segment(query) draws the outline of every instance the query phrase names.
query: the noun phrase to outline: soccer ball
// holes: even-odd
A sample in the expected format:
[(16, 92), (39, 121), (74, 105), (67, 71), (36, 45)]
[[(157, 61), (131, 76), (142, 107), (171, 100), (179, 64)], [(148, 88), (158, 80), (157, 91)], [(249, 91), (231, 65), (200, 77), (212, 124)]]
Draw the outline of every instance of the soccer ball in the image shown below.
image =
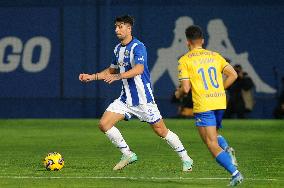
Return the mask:
[(57, 171), (62, 169), (64, 165), (64, 160), (60, 153), (54, 152), (50, 152), (52, 153), (48, 153), (48, 154), (44, 159), (43, 163), (45, 167), (48, 171)]

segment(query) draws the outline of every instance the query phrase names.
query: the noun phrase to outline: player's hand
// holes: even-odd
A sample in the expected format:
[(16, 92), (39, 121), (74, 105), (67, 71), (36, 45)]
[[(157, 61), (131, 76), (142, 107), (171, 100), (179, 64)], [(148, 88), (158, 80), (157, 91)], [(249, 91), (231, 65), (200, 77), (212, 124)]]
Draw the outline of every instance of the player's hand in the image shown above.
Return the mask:
[(89, 82), (93, 80), (93, 76), (89, 74), (83, 74), (85, 73), (79, 75), (79, 80), (83, 82)]
[(108, 71), (104, 71), (103, 74), (100, 75), (100, 79), (105, 80), (106, 78), (107, 77), (111, 75)]
[(121, 79), (121, 74), (107, 74), (104, 79), (104, 81), (110, 84), (113, 82)]
[(179, 87), (175, 92), (175, 97), (178, 99), (182, 98), (181, 97), (181, 92), (180, 94)]

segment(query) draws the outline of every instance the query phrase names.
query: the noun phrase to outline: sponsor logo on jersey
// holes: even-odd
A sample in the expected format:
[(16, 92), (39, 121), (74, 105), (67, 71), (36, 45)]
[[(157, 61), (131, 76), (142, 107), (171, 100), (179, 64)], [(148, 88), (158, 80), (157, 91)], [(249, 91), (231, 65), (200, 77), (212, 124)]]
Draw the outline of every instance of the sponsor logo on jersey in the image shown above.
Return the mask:
[(203, 121), (199, 118), (197, 118), (196, 121), (196, 123), (199, 123)]
[(128, 66), (130, 64), (127, 62), (118, 62), (118, 65), (124, 67)]
[(144, 56), (142, 56), (138, 58), (138, 61), (144, 61)]

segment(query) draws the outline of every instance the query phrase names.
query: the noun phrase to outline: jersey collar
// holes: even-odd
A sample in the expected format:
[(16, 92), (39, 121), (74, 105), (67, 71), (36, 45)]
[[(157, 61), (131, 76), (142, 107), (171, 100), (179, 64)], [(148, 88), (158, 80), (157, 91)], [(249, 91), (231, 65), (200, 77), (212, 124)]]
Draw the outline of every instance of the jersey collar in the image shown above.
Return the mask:
[(121, 44), (122, 47), (124, 47), (131, 43), (134, 39), (135, 37), (132, 36), (132, 40), (128, 43), (125, 45)]

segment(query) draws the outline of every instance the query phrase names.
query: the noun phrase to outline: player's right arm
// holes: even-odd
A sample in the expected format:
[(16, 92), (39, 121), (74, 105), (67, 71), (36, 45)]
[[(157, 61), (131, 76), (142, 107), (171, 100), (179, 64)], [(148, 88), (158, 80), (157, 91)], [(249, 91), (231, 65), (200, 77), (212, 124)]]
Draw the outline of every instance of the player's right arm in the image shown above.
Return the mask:
[(214, 54), (217, 56), (215, 56), (217, 60), (220, 64), (219, 63), (220, 67), (220, 70), (222, 70), (222, 72), (226, 77), (223, 82), (224, 89), (226, 89), (232, 85), (235, 80), (236, 80), (238, 76), (236, 72), (232, 66), (219, 54), (217, 53)]

